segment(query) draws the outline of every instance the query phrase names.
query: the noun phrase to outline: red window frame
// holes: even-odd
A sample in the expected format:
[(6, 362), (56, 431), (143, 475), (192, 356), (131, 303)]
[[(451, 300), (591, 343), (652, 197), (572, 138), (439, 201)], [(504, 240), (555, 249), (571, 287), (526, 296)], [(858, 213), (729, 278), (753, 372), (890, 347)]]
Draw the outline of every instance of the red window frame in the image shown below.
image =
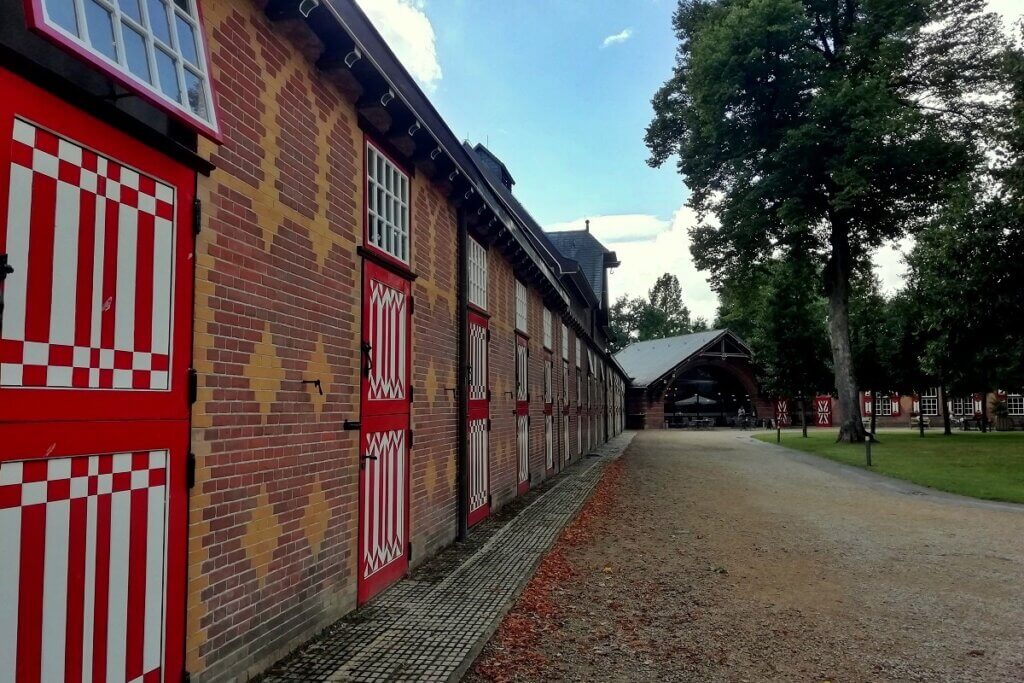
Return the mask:
[(218, 124), (216, 85), (212, 75), (208, 41), (205, 32), (205, 24), (201, 4), (196, 0), (197, 18), (197, 27), (202, 39), (202, 52), (205, 60), (206, 74), (209, 83), (210, 97), (209, 107), (212, 113), (212, 123), (208, 124), (201, 119), (188, 113), (182, 108), (176, 107), (167, 100), (140, 84), (132, 77), (100, 57), (84, 46), (76, 42), (46, 22), (43, 0), (24, 0), (26, 18), (29, 28), (66, 51), (92, 66), (151, 105), (163, 111), (179, 122), (195, 130), (218, 144), (223, 144), (224, 140)]

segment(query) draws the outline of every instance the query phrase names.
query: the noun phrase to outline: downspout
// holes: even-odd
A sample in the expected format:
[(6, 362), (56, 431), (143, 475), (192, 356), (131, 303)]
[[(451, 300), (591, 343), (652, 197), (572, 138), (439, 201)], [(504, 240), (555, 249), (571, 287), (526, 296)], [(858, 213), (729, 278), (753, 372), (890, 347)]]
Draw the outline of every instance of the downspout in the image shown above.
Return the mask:
[(457, 541), (465, 540), (468, 534), (469, 492), (468, 431), (468, 333), (468, 291), (467, 224), (464, 210), (460, 207), (457, 213), (457, 247), (456, 252), (458, 264), (457, 274), (458, 324), (457, 382), (456, 399), (458, 403), (457, 418), (457, 470), (458, 522)]

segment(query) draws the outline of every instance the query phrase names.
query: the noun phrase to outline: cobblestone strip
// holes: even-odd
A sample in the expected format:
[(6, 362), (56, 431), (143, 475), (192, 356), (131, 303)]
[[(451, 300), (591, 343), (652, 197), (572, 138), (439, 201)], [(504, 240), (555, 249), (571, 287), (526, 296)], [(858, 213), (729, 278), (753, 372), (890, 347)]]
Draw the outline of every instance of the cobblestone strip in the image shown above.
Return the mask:
[(501, 527), (493, 531), (488, 540), (440, 580), (421, 580), (415, 575), (400, 582), (361, 609), (339, 621), (323, 635), (263, 678), (264, 683), (307, 681), (359, 682), (396, 681), (446, 682), (458, 680), (465, 673), (526, 584), (540, 560), (564, 526), (578, 513), (607, 465), (619, 457), (635, 436), (628, 431), (595, 450), (595, 456), (572, 463), (549, 487)]

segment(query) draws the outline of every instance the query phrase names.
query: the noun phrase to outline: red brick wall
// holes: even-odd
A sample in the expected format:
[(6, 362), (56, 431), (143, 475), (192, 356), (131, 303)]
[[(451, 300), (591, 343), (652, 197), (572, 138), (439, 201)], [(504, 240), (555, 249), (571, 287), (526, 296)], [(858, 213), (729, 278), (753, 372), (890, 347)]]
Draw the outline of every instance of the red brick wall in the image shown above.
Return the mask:
[[(199, 183), (205, 225), (198, 239), (195, 352), (200, 391), (193, 413), (193, 448), (197, 456), (197, 482), (190, 499), (187, 667), (197, 681), (219, 680), (258, 671), (355, 606), (358, 432), (341, 430), (344, 419), (359, 419), (360, 258), (355, 251), (362, 241), (363, 138), (352, 105), (314, 69), (308, 55), (248, 0), (208, 0), (203, 7), (226, 144), (219, 148), (206, 142), (201, 149), (217, 168)], [(455, 211), (423, 177), (413, 176), (412, 269), (420, 275), (414, 282), (412, 427), (410, 520), (414, 565), (453, 539), (456, 529), (456, 401), (449, 389), (456, 386), (457, 323)], [(301, 380), (321, 379), (324, 396)]]

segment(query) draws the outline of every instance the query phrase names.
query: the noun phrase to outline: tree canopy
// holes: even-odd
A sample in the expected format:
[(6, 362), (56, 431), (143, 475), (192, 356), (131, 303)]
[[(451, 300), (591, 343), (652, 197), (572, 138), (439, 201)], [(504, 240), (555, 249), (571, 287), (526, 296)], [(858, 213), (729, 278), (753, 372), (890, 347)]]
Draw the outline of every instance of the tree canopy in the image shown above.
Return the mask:
[(653, 166), (678, 156), (678, 168), (692, 192), (690, 203), (701, 217), (714, 216), (693, 231), (693, 257), (719, 288), (797, 243), (817, 261), (820, 285), (828, 301), (828, 325), (839, 404), (846, 419), (839, 436), (846, 440), (863, 440), (850, 336), (850, 280), (878, 245), (924, 229), (949, 196), (950, 187), (973, 175), (984, 162), (987, 137), (995, 127), (1007, 87), (1000, 60), (1006, 47), (998, 16), (986, 12), (986, 0), (681, 0), (673, 20), (680, 47), (674, 73), (653, 98), (655, 115), (646, 136)]
[(683, 335), (707, 329), (707, 323), (702, 317), (692, 318), (689, 310), (683, 301), (682, 289), (677, 277), (669, 272), (659, 277), (648, 293), (647, 297), (621, 297), (612, 305), (610, 313), (610, 346), (616, 351), (635, 342)]

